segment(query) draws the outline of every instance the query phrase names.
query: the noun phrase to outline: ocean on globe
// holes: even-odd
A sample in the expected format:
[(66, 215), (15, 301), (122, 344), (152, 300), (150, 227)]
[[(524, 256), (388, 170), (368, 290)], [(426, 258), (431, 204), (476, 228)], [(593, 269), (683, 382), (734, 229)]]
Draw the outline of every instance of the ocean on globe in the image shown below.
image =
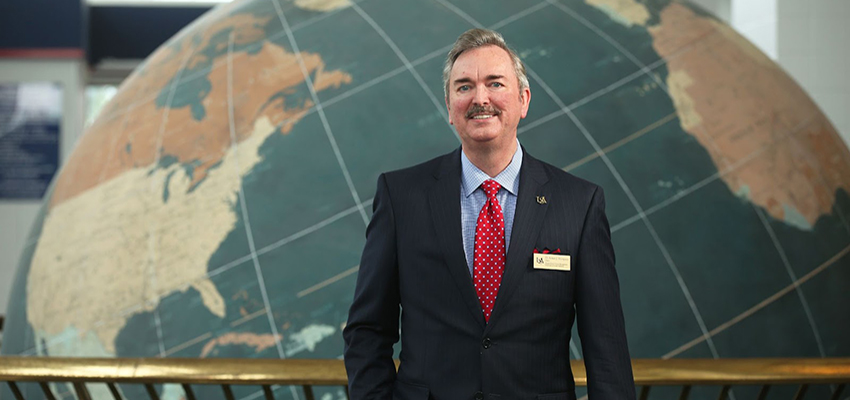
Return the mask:
[[(157, 50), (128, 78), (85, 134), (53, 183), (18, 268), (3, 338), (2, 354), (27, 356), (340, 358), (342, 337), (379, 173), (419, 163), (459, 147), (459, 139), (447, 121), (441, 78), (443, 58), (456, 37), (471, 27), (488, 27), (500, 31), (528, 66), (532, 96), (529, 116), (520, 123), (518, 138), (530, 154), (605, 188), (631, 354), (634, 358), (811, 357), (850, 356), (850, 256), (850, 153), (821, 111), (784, 71), (728, 26), (688, 3), (663, 0), (243, 0), (217, 6)], [(182, 398), (180, 385), (156, 386), (163, 399)], [(219, 387), (198, 387), (199, 399), (223, 398)], [(342, 387), (317, 390), (321, 400), (344, 398)], [(276, 398), (304, 398), (301, 388), (280, 387)], [(143, 387), (120, 386), (126, 398), (147, 398)], [(259, 387), (234, 387), (237, 398), (257, 398)], [(95, 399), (111, 398), (105, 386), (90, 385)], [(573, 333), (572, 357), (582, 358), (580, 338)], [(755, 398), (756, 388), (738, 388), (739, 398)], [(70, 385), (56, 383), (54, 389), (72, 398)], [(27, 384), (26, 398), (37, 398), (40, 388)], [(829, 388), (814, 387), (808, 395), (826, 397)], [(693, 398), (717, 396), (694, 389)], [(784, 387), (770, 392), (790, 398)]]

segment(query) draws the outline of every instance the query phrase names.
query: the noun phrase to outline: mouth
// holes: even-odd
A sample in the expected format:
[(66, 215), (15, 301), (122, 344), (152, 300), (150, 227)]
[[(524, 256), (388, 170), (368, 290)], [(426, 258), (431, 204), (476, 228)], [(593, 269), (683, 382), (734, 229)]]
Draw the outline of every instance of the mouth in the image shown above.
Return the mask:
[(501, 112), (493, 107), (474, 106), (467, 113), (467, 119), (478, 120), (484, 120), (492, 118), (501, 114)]

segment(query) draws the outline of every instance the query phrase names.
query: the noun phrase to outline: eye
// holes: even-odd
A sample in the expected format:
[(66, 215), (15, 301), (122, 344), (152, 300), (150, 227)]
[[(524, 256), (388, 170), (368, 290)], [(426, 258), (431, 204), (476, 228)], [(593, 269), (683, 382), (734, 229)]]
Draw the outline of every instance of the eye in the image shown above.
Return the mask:
[(504, 87), (504, 85), (502, 83), (498, 82), (493, 82), (491, 85), (494, 87)]
[(466, 91), (470, 89), (470, 86), (468, 85), (462, 85), (457, 88), (457, 91), (461, 92)]

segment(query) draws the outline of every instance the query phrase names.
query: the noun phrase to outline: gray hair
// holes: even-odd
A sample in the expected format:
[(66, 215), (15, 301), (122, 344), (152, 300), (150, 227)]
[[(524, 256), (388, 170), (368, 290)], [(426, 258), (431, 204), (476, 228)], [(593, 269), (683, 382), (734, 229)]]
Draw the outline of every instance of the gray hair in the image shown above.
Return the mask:
[(514, 70), (518, 80), (520, 91), (529, 87), (529, 84), (525, 67), (521, 60), (515, 52), (507, 46), (501, 34), (492, 30), (476, 28), (467, 31), (460, 35), (449, 52), (445, 61), (443, 71), (444, 96), (448, 100), (450, 74), (454, 64), (458, 57), (465, 51), (485, 46), (492, 45), (503, 49), (508, 53), (513, 63)]

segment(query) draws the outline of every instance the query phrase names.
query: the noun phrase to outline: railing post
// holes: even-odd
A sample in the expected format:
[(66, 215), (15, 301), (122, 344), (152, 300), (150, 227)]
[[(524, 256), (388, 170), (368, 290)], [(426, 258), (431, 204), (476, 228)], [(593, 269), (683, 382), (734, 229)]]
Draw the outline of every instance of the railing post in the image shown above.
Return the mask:
[(639, 398), (639, 400), (647, 400), (650, 392), (651, 386), (647, 385), (643, 385), (645, 386), (642, 386)]
[(196, 400), (193, 390), (189, 384), (184, 383), (181, 385), (183, 389), (186, 396), (186, 400)]
[(148, 383), (144, 385), (147, 392), (151, 400), (159, 400), (159, 397), (153, 385), (149, 383)]
[(795, 395), (794, 400), (802, 400), (808, 388), (808, 384), (802, 384)]
[(726, 400), (729, 391), (731, 387), (732, 386), (726, 385), (722, 387), (718, 400)]
[(39, 386), (40, 386), (47, 400), (56, 400), (56, 399), (51, 390), (48, 383), (46, 382), (39, 382)]
[(845, 384), (839, 384), (833, 393), (832, 397), (831, 395), (831, 400), (839, 400), (840, 397), (842, 392), (845, 387)]
[(264, 394), (266, 400), (274, 400), (274, 396), (270, 386), (268, 385), (262, 385), (262, 387)]
[(688, 399), (691, 388), (691, 386), (689, 385), (684, 385), (680, 394), (679, 400), (686, 400)]
[(20, 390), (14, 381), (10, 381), (9, 380), (8, 385), (15, 396), (16, 400), (24, 400), (24, 398)]
[(235, 400), (235, 398), (231, 389), (230, 385), (226, 384), (221, 384), (225, 397), (226, 400)]
[(85, 385), (85, 383), (81, 382), (73, 382), (73, 386), (79, 400), (91, 400), (91, 398)]
[(315, 400), (314, 394), (311, 385), (303, 385), (303, 389), (305, 393), (306, 400)]

